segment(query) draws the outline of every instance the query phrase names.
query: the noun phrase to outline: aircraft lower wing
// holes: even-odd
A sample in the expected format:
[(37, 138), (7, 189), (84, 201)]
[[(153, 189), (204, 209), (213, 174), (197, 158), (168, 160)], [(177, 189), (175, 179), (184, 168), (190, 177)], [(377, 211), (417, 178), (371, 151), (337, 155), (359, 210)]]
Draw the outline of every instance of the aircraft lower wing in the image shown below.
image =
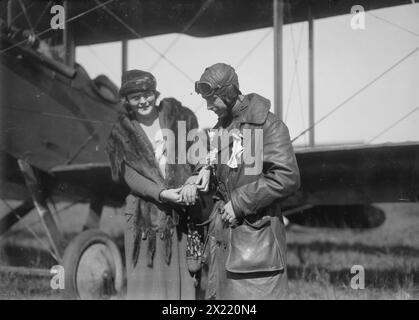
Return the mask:
[[(300, 189), (296, 194), (282, 202), (282, 206), (287, 210), (307, 206), (311, 206), (368, 204), (380, 202), (417, 202), (419, 197), (419, 143), (409, 143), (375, 145), (340, 148), (316, 148), (300, 150), (295, 150), (301, 174), (302, 183)], [(62, 165), (54, 167), (44, 174), (44, 180), (50, 193), (73, 199), (88, 199), (90, 195), (99, 193), (104, 196), (107, 205), (121, 206), (128, 191), (127, 186), (115, 184), (112, 180), (108, 163), (88, 163), (83, 164)]]
[[(411, 143), (372, 145), (340, 148), (316, 148), (297, 150), (296, 154), (301, 174), (302, 186), (299, 192), (283, 202), (283, 207), (296, 207), (306, 205), (333, 205), (366, 204), (380, 202), (413, 202), (418, 201), (419, 193), (419, 143)], [(107, 163), (101, 164), (92, 164), (61, 166), (53, 168), (49, 171), (60, 180), (64, 180), (93, 189), (102, 188), (109, 196), (117, 201), (126, 190), (122, 190), (110, 179), (110, 171)]]
[(58, 166), (51, 169), (49, 172), (54, 178), (56, 182), (50, 185), (55, 186), (58, 182), (58, 187), (52, 187), (60, 190), (61, 195), (65, 189), (71, 189), (73, 195), (77, 194), (80, 198), (84, 195), (88, 200), (92, 195), (101, 195), (105, 200), (105, 204), (111, 206), (120, 206), (122, 205), (129, 190), (126, 185), (113, 182), (111, 175), (110, 168), (108, 163), (89, 163), (85, 164), (79, 164)]
[(283, 207), (295, 207), (301, 205), (337, 205), (364, 204), (380, 202), (417, 202), (419, 197), (419, 142), (388, 144), (332, 148), (314, 148), (295, 151), (300, 170), (302, 187), (297, 194), (284, 201)]

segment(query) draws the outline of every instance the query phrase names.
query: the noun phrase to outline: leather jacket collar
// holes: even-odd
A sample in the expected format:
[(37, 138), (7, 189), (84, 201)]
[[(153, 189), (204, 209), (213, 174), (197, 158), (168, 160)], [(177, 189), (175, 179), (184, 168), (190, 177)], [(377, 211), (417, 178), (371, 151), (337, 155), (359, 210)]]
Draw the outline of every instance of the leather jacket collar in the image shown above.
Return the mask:
[(269, 112), (271, 104), (269, 100), (257, 94), (253, 93), (243, 97), (241, 101), (232, 109), (233, 118), (238, 118), (237, 120), (242, 124), (246, 123), (260, 125), (265, 122)]

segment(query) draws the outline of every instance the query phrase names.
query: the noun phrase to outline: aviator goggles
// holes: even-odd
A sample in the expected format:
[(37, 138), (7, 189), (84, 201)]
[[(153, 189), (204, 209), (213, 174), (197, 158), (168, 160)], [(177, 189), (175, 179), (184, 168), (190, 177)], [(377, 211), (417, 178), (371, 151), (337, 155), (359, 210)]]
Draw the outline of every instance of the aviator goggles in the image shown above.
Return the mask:
[(195, 84), (195, 91), (197, 94), (201, 94), (201, 96), (205, 98), (211, 96), (215, 94), (215, 92), (224, 87), (226, 87), (230, 85), (231, 84), (224, 85), (222, 86), (218, 85), (214, 87), (213, 87), (211, 83), (204, 81), (196, 81)]

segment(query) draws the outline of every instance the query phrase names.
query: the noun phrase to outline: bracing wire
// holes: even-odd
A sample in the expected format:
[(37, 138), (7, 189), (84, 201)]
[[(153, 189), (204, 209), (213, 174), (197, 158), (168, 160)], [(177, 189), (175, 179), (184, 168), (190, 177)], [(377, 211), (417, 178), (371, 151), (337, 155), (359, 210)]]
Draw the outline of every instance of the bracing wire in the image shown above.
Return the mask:
[[(11, 19), (11, 23), (15, 22), (18, 18), (24, 14), (22, 10), (20, 13), (19, 13)], [(31, 4), (27, 6), (27, 10), (31, 9), (36, 3), (35, 1), (31, 3)]]
[(181, 33), (176, 36), (165, 50), (153, 63), (149, 69), (149, 71), (152, 71), (159, 63), (162, 59), (162, 56), (166, 56), (167, 54), (172, 48), (179, 40), (193, 25), (202, 15), (208, 8), (213, 2), (215, 0), (206, 0), (192, 19), (186, 24)]
[(378, 16), (377, 15), (370, 12), (368, 12), (368, 14), (379, 20), (380, 20), (388, 24), (393, 26), (394, 27), (404, 31), (413, 35), (417, 37), (419, 37), (419, 33), (413, 31), (407, 28), (390, 21), (382, 17)]
[(253, 53), (263, 42), (273, 31), (273, 29), (269, 28), (269, 29), (255, 44), (240, 60), (235, 66), (236, 69), (238, 69)]
[(115, 123), (111, 121), (95, 120), (89, 119), (70, 116), (59, 114), (52, 113), (48, 112), (44, 112), (26, 109), (13, 107), (4, 107), (4, 109), (6, 109), (16, 111), (25, 112), (40, 115), (47, 117), (62, 119), (63, 119), (80, 122), (85, 122), (95, 124), (103, 124), (112, 125)]
[[(135, 30), (126, 23), (118, 16), (108, 8), (104, 4), (103, 6), (102, 5), (103, 9), (104, 10), (123, 26), (135, 36), (139, 39), (140, 39), (151, 49), (165, 60), (175, 69), (186, 78), (191, 82), (194, 83), (194, 80), (186, 73), (179, 67), (173, 62), (165, 56), (156, 48), (148, 41), (145, 39)], [(99, 4), (101, 2), (98, 0), (94, 0), (95, 2)]]
[[(109, 0), (107, 1), (87, 10), (70, 18), (64, 21), (67, 23), (75, 20), (80, 18), (85, 15), (89, 14), (89, 13), (102, 7), (110, 3), (116, 1), (114, 0)], [(27, 40), (22, 40), (0, 51), (0, 55), (10, 50), (27, 42)], [(47, 33), (52, 30), (53, 30), (51, 26), (50, 28), (44, 30), (34, 35), (39, 38), (41, 36)]]
[(417, 47), (411, 51), (406, 55), (397, 61), (388, 68), (363, 86), (335, 107), (319, 119), (312, 125), (308, 127), (308, 128), (304, 130), (294, 138), (292, 139), (292, 143), (298, 139), (330, 116), (349, 102), (376, 82), (383, 77), (388, 73), (417, 52), (419, 51), (419, 47)]
[[(402, 26), (401, 26), (386, 19), (378, 16), (370, 12), (368, 12), (368, 14), (374, 17), (399, 29), (407, 32), (411, 34), (419, 37), (419, 34)], [(293, 141), (297, 140), (301, 135), (302, 134), (304, 134), (312, 129), (319, 121), (318, 121), (311, 127), (303, 131), (300, 135), (295, 138), (294, 139)], [(375, 140), (379, 136), (375, 137), (371, 140), (369, 141)], [(385, 132), (381, 133), (384, 134)], [(334, 112), (334, 110), (331, 111)], [(320, 119), (323, 120), (325, 119)]]
[(52, 3), (52, 1), (49, 1), (45, 6), (42, 12), (39, 16), (38, 20), (35, 23), (34, 28), (36, 31), (36, 29), (41, 21), (43, 17), (51, 5)]
[(28, 25), (32, 31), (33, 30), (34, 30), (33, 24), (32, 24), (27, 12), (26, 7), (22, 1), (23, 0), (20, 0), (18, 1), (22, 11), (23, 12)]
[(103, 60), (99, 55), (97, 55), (93, 48), (89, 45), (87, 47), (91, 55), (92, 55), (98, 60), (103, 67), (108, 70), (110, 74), (111, 74), (117, 78), (117, 76), (114, 70), (111, 69)]
[(417, 111), (419, 110), (419, 106), (417, 106), (417, 107), (410, 111), (405, 115), (380, 132), (380, 133), (375, 136), (368, 141), (367, 144), (369, 144), (383, 135), (400, 123), (406, 119)]
[[(235, 69), (238, 69), (251, 55), (263, 42), (272, 32), (272, 29), (269, 29), (250, 49), (239, 61), (235, 66)], [(205, 101), (204, 101), (193, 111), (195, 114), (205, 105)]]
[[(304, 109), (302, 100), (301, 87), (299, 73), (298, 62), (302, 39), (303, 23), (300, 31), (300, 35), (298, 51), (297, 53), (295, 47), (295, 42), (293, 29), (293, 25), (291, 22), (290, 27), (290, 29), (293, 53), (295, 65), (293, 66), (295, 67), (294, 72), (293, 79), (295, 75), (295, 79), (297, 83), (297, 90), (299, 101), (300, 111), (302, 124), (302, 128), (304, 128), (305, 124), (304, 113)], [(287, 10), (289, 17), (292, 23), (293, 18), (292, 16), (291, 5), (289, 5)], [(285, 116), (289, 116), (288, 115), (289, 104), (287, 107), (287, 115)]]
[[(29, 226), (25, 224), (23, 224), (23, 227), (39, 242), (57, 262), (60, 261), (56, 255), (55, 254), (50, 248), (33, 229)], [(14, 209), (7, 201), (1, 198), (0, 199), (9, 209), (9, 210), (13, 211)], [(22, 219), (19, 215), (15, 214), (14, 215), (20, 222)]]
[[(86, 198), (81, 198), (83, 199), (76, 200), (72, 202), (57, 210), (57, 208), (55, 214), (59, 220), (60, 218), (61, 220), (60, 214), (65, 211), (70, 209), (76, 205), (84, 202), (88, 199)], [(35, 221), (29, 224), (26, 225), (29, 227), (34, 227), (41, 223), (40, 219)]]
[[(302, 40), (302, 35), (303, 27), (304, 27), (302, 24), (300, 31), (299, 39), (299, 43), (297, 51), (297, 57), (294, 62), (294, 69), (290, 87), (285, 115), (285, 121), (286, 123), (289, 114), (289, 110), (291, 102), (291, 99), (295, 81), (296, 75), (296, 74), (298, 71), (298, 60), (300, 53), (301, 44)], [(290, 29), (291, 31), (291, 35), (292, 33), (292, 29)], [(294, 43), (293, 45), (293, 50), (294, 48)]]

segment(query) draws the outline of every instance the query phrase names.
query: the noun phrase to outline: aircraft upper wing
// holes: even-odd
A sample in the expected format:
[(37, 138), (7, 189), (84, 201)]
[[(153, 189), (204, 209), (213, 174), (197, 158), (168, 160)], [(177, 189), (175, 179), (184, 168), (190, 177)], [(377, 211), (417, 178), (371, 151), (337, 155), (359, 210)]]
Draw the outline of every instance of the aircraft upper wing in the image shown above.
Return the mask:
[[(80, 15), (75, 22), (70, 22), (68, 26), (72, 31), (76, 45), (88, 45), (99, 43), (124, 40), (170, 33), (182, 33), (193, 36), (202, 37), (213, 36), (273, 26), (273, 0), (170, 0), (124, 0), (112, 1), (104, 7), (93, 9), (106, 0), (99, 1), (69, 1), (66, 14), (67, 19)], [(365, 10), (370, 10), (413, 3), (409, 0), (318, 0), (314, 1), (302, 0), (285, 1), (284, 24), (304, 21), (308, 20), (308, 4), (312, 2), (312, 14), (315, 19), (331, 17), (350, 13), (353, 5), (362, 5)], [(38, 22), (38, 32), (50, 28), (51, 15), (48, 11), (45, 15), (45, 6), (48, 1), (30, 1), (27, 10), (29, 17)], [(21, 15), (13, 19), (15, 25), (23, 28), (28, 25), (25, 16)], [(8, 1), (0, 1), (0, 17), (6, 20), (7, 6)], [(14, 11), (21, 12), (18, 1), (12, 1)]]

